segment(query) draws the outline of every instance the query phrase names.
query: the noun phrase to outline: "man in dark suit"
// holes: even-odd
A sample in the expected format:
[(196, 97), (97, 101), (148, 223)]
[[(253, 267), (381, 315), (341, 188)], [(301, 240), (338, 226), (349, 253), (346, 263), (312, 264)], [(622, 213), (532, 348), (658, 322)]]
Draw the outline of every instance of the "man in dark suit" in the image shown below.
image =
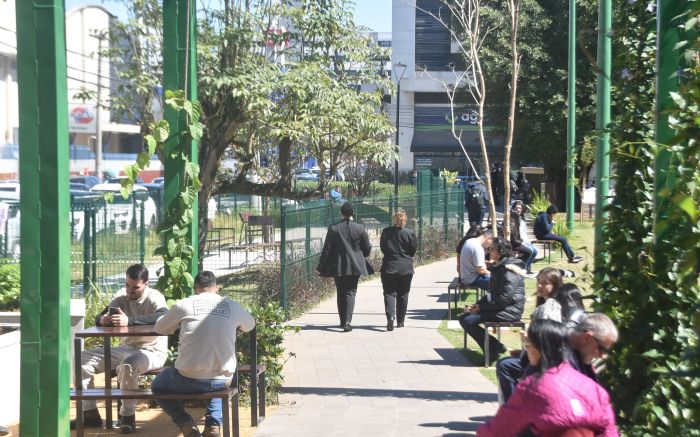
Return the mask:
[(368, 275), (365, 258), (370, 254), (371, 247), (367, 233), (362, 226), (351, 221), (355, 211), (351, 203), (345, 202), (340, 209), (343, 219), (338, 223), (329, 226), (317, 270), (322, 277), (334, 277), (337, 293), (337, 303), (340, 320), (340, 325), (347, 332), (352, 330), (351, 324), (358, 282), (360, 275)]

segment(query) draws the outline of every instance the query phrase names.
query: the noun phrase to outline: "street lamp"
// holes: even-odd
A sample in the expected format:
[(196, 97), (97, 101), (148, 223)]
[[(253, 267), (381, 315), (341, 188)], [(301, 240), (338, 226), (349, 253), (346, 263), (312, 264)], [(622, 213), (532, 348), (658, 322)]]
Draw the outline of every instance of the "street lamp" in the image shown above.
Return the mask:
[(395, 207), (398, 207), (398, 180), (399, 176), (398, 161), (398, 153), (400, 152), (399, 141), (400, 99), (400, 89), (401, 81), (405, 72), (407, 65), (400, 62), (392, 63), (392, 70), (397, 82), (396, 107), (396, 120), (395, 129), (396, 127), (395, 142), (397, 155), (395, 159), (394, 186), (394, 197)]

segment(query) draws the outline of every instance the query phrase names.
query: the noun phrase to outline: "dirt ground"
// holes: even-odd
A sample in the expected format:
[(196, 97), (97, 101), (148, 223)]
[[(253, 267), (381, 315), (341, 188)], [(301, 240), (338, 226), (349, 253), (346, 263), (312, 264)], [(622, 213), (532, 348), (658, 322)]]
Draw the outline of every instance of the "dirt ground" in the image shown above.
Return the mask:
[[(149, 408), (146, 403), (138, 404), (136, 416), (137, 429), (134, 435), (142, 437), (174, 437), (181, 436), (181, 434), (176, 426), (168, 416), (159, 408)], [(250, 409), (246, 408), (240, 407), (240, 433), (241, 437), (251, 437), (255, 429), (250, 426)], [(120, 435), (117, 427), (110, 430), (104, 429), (86, 428), (84, 435), (92, 437), (101, 436)], [(200, 431), (204, 429), (204, 408), (187, 408), (191, 415), (196, 418)], [(19, 437), (19, 424), (10, 427), (10, 436)], [(106, 417), (104, 404), (98, 403), (98, 408), (103, 419)], [(71, 402), (71, 419), (75, 418), (75, 411), (74, 402)], [(266, 414), (271, 414), (274, 407), (266, 406)], [(116, 422), (116, 407), (113, 414), (114, 419)], [(75, 432), (71, 431), (71, 436), (75, 436)]]

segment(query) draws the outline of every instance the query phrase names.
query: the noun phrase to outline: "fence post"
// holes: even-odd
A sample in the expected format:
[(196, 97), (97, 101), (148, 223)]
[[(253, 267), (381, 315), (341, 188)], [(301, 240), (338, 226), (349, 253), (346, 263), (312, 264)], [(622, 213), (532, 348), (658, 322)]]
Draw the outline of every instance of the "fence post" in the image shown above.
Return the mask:
[(458, 219), (458, 238), (462, 239), (461, 238), (464, 233), (464, 216), (465, 190), (459, 190), (457, 197), (458, 202), (455, 207), (455, 211), (457, 215)]
[(142, 265), (145, 259), (145, 234), (146, 230), (145, 221), (145, 201), (141, 204), (140, 213), (140, 225), (141, 223), (139, 236), (140, 248), (140, 261)]
[(288, 319), (288, 304), (286, 298), (286, 278), (287, 274), (286, 269), (286, 221), (286, 207), (282, 206), (280, 210), (280, 234), (281, 232), (280, 241), (280, 304), (285, 313), (285, 318)]
[(429, 194), (429, 222), (431, 227), (433, 226), (434, 212), (434, 201), (436, 196), (434, 195), (434, 191), (430, 193)]
[(444, 238), (446, 245), (448, 242), (448, 192), (446, 188), (443, 192), (443, 226)]
[(84, 220), (83, 243), (83, 297), (85, 297), (86, 291), (89, 287), (90, 271), (90, 252), (91, 244), (90, 240), (93, 218), (90, 210), (94, 209), (84, 205)]
[(418, 238), (418, 249), (419, 257), (422, 258), (423, 256), (422, 246), (423, 222), (422, 218), (423, 214), (423, 194), (417, 194), (417, 216)]
[(305, 256), (306, 260), (305, 265), (305, 271), (307, 276), (311, 275), (312, 271), (311, 256), (311, 230), (310, 221), (311, 221), (309, 208), (305, 208)]

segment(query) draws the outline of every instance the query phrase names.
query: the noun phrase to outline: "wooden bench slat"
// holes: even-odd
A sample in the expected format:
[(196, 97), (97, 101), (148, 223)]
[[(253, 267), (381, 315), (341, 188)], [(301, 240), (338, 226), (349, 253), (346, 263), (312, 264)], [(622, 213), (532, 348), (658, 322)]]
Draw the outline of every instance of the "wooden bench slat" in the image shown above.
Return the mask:
[[(250, 373), (251, 367), (250, 365), (239, 365), (238, 368), (239, 372), (246, 373)], [(256, 366), (258, 376), (266, 371), (266, 365), (262, 364), (260, 364)]]
[(147, 389), (132, 390), (122, 389), (107, 389), (103, 388), (97, 389), (71, 390), (70, 395), (70, 400), (91, 400), (114, 399), (208, 399), (220, 397), (232, 397), (238, 394), (238, 389), (232, 386), (227, 389), (213, 392), (201, 393), (183, 393), (160, 391), (154, 391)]

